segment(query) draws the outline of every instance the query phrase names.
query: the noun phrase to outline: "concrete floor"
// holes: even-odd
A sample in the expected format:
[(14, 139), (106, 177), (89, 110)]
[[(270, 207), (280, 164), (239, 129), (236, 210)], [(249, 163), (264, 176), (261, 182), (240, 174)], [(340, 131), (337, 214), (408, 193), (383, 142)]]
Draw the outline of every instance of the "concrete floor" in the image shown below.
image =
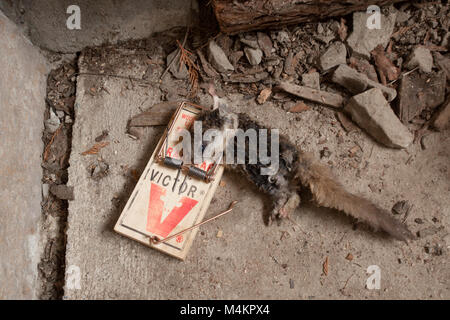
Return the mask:
[(36, 298), (37, 265), (40, 260), (40, 245), (39, 224), (41, 213), (41, 203), (42, 195), (41, 186), (42, 170), (41, 165), (43, 121), (44, 117), (46, 84), (48, 65), (44, 58), (40, 53), (21, 33), (19, 29), (0, 12), (0, 89), (0, 236), (0, 299), (27, 299)]
[[(450, 167), (450, 132), (433, 133), (426, 139), (427, 147), (424, 151), (416, 144), (403, 151), (383, 148), (361, 131), (346, 134), (336, 119), (333, 110), (315, 106), (310, 110), (296, 115), (287, 113), (271, 100), (261, 106), (239, 94), (227, 95), (234, 109), (246, 112), (263, 123), (279, 129), (299, 145), (317, 155), (326, 145), (332, 153), (324, 162), (332, 161), (333, 170), (350, 191), (363, 194), (384, 208), (390, 209), (398, 200), (408, 200), (414, 206), (406, 222), (413, 232), (432, 226), (443, 227), (435, 233), (408, 244), (394, 241), (360, 226), (353, 228), (352, 220), (333, 210), (321, 209), (305, 203), (292, 217), (292, 221), (284, 221), (281, 226), (264, 226), (263, 216), (271, 209), (267, 199), (238, 175), (227, 171), (222, 179), (226, 185), (219, 187), (206, 217), (214, 215), (234, 200), (240, 201), (232, 214), (201, 227), (186, 260), (182, 262), (114, 233), (113, 227), (136, 181), (128, 172), (131, 168), (141, 173), (162, 133), (162, 128), (146, 128), (140, 140), (132, 140), (126, 133), (127, 119), (163, 99), (160, 87), (182, 88), (186, 84), (169, 78), (160, 85), (156, 82), (165, 65), (159, 65), (149, 74), (150, 86), (124, 79), (99, 76), (78, 76), (76, 114), (68, 182), (75, 189), (75, 200), (69, 202), (67, 239), (66, 268), (80, 270), (80, 287), (68, 286), (66, 277), (65, 299), (294, 299), (335, 298), (386, 299), (417, 298), (450, 299), (450, 265), (448, 256), (450, 217)], [(147, 70), (146, 61), (127, 55), (116, 59), (111, 73), (139, 77)], [(366, 289), (367, 268), (375, 264), (381, 269), (381, 289), (373, 290)], [(109, 144), (96, 155), (80, 155), (95, 143), (94, 139), (105, 129), (109, 131)], [(89, 166), (99, 161), (109, 163), (109, 175), (96, 182), (90, 177)], [(346, 155), (357, 143), (362, 147), (361, 161), (357, 162)], [(80, 72), (92, 71), (93, 66), (85, 64), (81, 55)], [(200, 103), (211, 104), (210, 98), (201, 92)], [(324, 275), (323, 264), (328, 258), (328, 273)], [(443, 255), (435, 255), (435, 247), (443, 248)], [(423, 219), (423, 224), (414, 223), (415, 218)], [(108, 67), (110, 59), (107, 54), (104, 61)], [(223, 232), (223, 237), (216, 237), (219, 230)], [(345, 259), (351, 252), (353, 260)], [(164, 57), (152, 56), (155, 60)]]

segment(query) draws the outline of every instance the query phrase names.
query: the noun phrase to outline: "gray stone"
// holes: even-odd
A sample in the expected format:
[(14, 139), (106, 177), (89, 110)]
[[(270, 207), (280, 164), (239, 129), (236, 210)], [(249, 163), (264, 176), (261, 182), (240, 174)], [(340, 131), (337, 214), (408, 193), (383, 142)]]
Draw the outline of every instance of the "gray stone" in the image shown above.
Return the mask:
[(49, 193), (49, 184), (45, 183), (42, 186), (42, 195), (44, 199), (48, 197)]
[(380, 44), (385, 48), (389, 42), (392, 33), (394, 29), (397, 13), (395, 9), (391, 9), (387, 15), (381, 14), (380, 29), (369, 29), (367, 25), (368, 23), (368, 19), (374, 14), (368, 14), (365, 12), (357, 12), (353, 13), (353, 30), (347, 40), (348, 44), (353, 51), (363, 56), (370, 57), (370, 52)]
[(348, 102), (344, 110), (350, 114), (353, 121), (355, 122), (369, 134), (379, 142), (389, 147), (396, 148), (406, 148), (413, 142), (413, 136), (405, 126), (399, 120), (384, 97), (382, 91), (376, 87), (365, 92), (352, 97)]
[(53, 133), (59, 128), (60, 124), (60, 120), (58, 116), (50, 109), (50, 117), (45, 122), (45, 128), (51, 133)]
[(308, 87), (315, 89), (320, 90), (320, 76), (318, 72), (312, 72), (310, 73), (306, 73), (302, 75), (302, 85)]
[(259, 49), (253, 49), (248, 47), (243, 49), (247, 58), (250, 64), (254, 66), (259, 65), (260, 61), (261, 63), (263, 52)]
[(408, 64), (407, 62), (406, 67), (410, 70), (415, 69), (413, 68), (419, 67), (419, 68), (422, 72), (429, 73), (432, 71), (433, 63), (433, 57), (429, 49), (426, 48), (421, 46), (417, 46), (414, 50), (409, 59)]
[(271, 38), (265, 33), (261, 32), (258, 32), (257, 35), (257, 39), (259, 46), (264, 53), (266, 57), (268, 57), (272, 55), (272, 52), (273, 46)]
[(346, 57), (347, 51), (345, 45), (341, 42), (334, 42), (336, 43), (331, 44), (326, 51), (320, 58), (319, 64), (320, 68), (324, 71), (328, 70), (340, 64), (345, 64), (346, 62)]
[(184, 63), (180, 65), (180, 61), (179, 56), (180, 58), (179, 50), (175, 50), (169, 54), (166, 59), (166, 65), (169, 65), (175, 57), (175, 59), (169, 69), (170, 73), (176, 78), (179, 79), (186, 79), (188, 76), (188, 71), (185, 64)]
[(249, 39), (241, 38), (240, 41), (244, 44), (254, 49), (259, 49), (258, 41), (255, 39)]
[(208, 55), (210, 63), (220, 72), (234, 71), (234, 68), (226, 56), (223, 50), (212, 40), (211, 40), (208, 45)]
[(357, 94), (363, 92), (367, 89), (372, 88), (378, 88), (387, 96), (387, 100), (390, 101), (394, 100), (397, 95), (396, 90), (392, 89), (370, 79), (365, 75), (346, 65), (342, 64), (335, 70), (332, 77), (332, 81), (344, 87), (352, 93)]

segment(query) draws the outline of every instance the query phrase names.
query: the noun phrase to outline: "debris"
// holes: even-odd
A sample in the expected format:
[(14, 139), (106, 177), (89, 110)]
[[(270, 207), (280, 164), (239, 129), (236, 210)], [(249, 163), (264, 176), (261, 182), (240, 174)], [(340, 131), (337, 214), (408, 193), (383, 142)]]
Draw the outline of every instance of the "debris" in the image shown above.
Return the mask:
[(342, 112), (337, 112), (336, 114), (339, 121), (346, 132), (348, 133), (359, 130), (358, 129), (358, 127)]
[(290, 289), (294, 289), (295, 286), (294, 281), (293, 279), (289, 279), (289, 283)]
[(55, 138), (61, 130), (62, 126), (61, 124), (53, 134), (49, 142), (45, 148), (43, 156), (43, 160), (45, 163), (48, 159), (49, 153), (50, 153), (50, 149), (55, 139)]
[(346, 20), (343, 18), (341, 18), (340, 21), (340, 25), (338, 31), (337, 30), (340, 39), (341, 41), (345, 41), (346, 37), (347, 39), (348, 31), (348, 27), (346, 25)]
[(152, 126), (167, 125), (174, 112), (179, 106), (179, 102), (169, 101), (171, 102), (164, 102), (153, 105), (150, 109), (132, 117), (128, 125), (130, 127), (139, 127)]
[(208, 45), (208, 56), (211, 63), (216, 70), (220, 72), (234, 71), (234, 68), (226, 56), (223, 50), (212, 40), (211, 40)]
[(297, 113), (309, 110), (312, 109), (309, 106), (302, 102), (299, 103), (293, 106), (289, 109), (289, 112), (293, 113)]
[(250, 39), (240, 38), (240, 42), (248, 46), (253, 49), (259, 49), (259, 47), (258, 43), (256, 39)]
[(95, 138), (95, 142), (100, 142), (104, 140), (108, 135), (109, 134), (108, 130), (103, 130), (102, 133), (103, 134), (101, 134)]
[(109, 171), (109, 165), (103, 161), (99, 160), (89, 166), (88, 169), (93, 180), (97, 181), (107, 176)]
[[(166, 63), (169, 67), (170, 72), (175, 78), (180, 79), (186, 79), (188, 76), (188, 71), (185, 64), (183, 63), (180, 64), (179, 59), (176, 57), (179, 57), (179, 49), (176, 49), (168, 55), (166, 59)], [(171, 60), (175, 59), (175, 62), (171, 64)]]
[(328, 255), (325, 259), (325, 260), (323, 264), (323, 273), (326, 277), (328, 274), (328, 268), (329, 264)]
[(378, 69), (381, 81), (384, 86), (387, 83), (386, 78), (390, 81), (396, 80), (400, 74), (400, 69), (394, 66), (390, 59), (385, 56), (384, 48), (379, 44), (375, 49), (371, 51), (371, 55), (373, 56), (375, 63)]
[(328, 147), (324, 147), (320, 152), (320, 156), (321, 160), (323, 158), (329, 158), (331, 156), (331, 152)]
[(343, 105), (343, 96), (336, 94), (309, 88), (308, 87), (300, 86), (290, 83), (286, 82), (282, 82), (279, 86), (280, 89), (297, 96), (302, 98), (308, 100), (336, 108), (341, 108)]
[(442, 70), (445, 72), (448, 82), (450, 79), (450, 58), (446, 57), (442, 55), (438, 52), (434, 52), (433, 54), (434, 60), (441, 70)]
[(369, 79), (365, 74), (360, 73), (352, 68), (344, 64), (342, 64), (335, 70), (332, 77), (332, 81), (344, 87), (352, 93), (355, 94), (361, 93), (365, 91), (370, 88), (377, 88), (381, 90), (387, 97), (387, 101), (391, 101), (396, 98), (397, 93), (394, 89), (387, 87), (374, 81)]
[(351, 253), (348, 253), (345, 259), (349, 261), (352, 261), (354, 257), (353, 256)]
[(217, 234), (216, 235), (217, 238), (222, 238), (223, 236), (223, 231), (222, 230), (218, 230)]
[(404, 127), (392, 110), (390, 106), (384, 97), (381, 90), (377, 88), (373, 88), (361, 94), (355, 96), (350, 99), (344, 109), (360, 127), (364, 129), (379, 142), (389, 147), (398, 148), (406, 148), (413, 142), (413, 136), (405, 126)]
[(374, 66), (371, 64), (365, 59), (360, 59), (356, 57), (351, 57), (349, 61), (350, 63), (350, 67), (366, 75), (369, 79), (373, 81), (378, 82), (378, 78), (377, 73)]
[(253, 83), (258, 82), (265, 79), (269, 77), (269, 73), (262, 71), (264, 72), (260, 72), (253, 74), (249, 74), (235, 73), (231, 75), (228, 77), (225, 76), (223, 80), (234, 83)]
[(288, 75), (293, 75), (297, 72), (295, 70), (297, 66), (299, 59), (298, 61), (298, 56), (293, 54), (293, 51), (291, 50), (285, 60), (284, 65), (284, 72)]
[(407, 200), (404, 200), (396, 202), (392, 208), (392, 213), (395, 215), (404, 215), (408, 214), (412, 207)]
[(381, 44), (384, 49), (388, 44), (394, 29), (397, 13), (393, 7), (387, 15), (381, 14), (380, 28), (368, 28), (367, 25), (370, 21), (370, 14), (363, 12), (357, 12), (353, 13), (353, 30), (347, 40), (348, 44), (353, 51), (370, 59), (370, 52)]
[(260, 93), (257, 99), (257, 102), (260, 104), (264, 104), (270, 96), (272, 92), (273, 91), (269, 88), (264, 88)]
[(49, 110), (49, 120), (48, 118), (45, 122), (45, 127), (48, 132), (53, 133), (59, 128), (61, 123), (59, 118), (51, 108)]
[(184, 47), (178, 40), (176, 41), (179, 47), (180, 51), (180, 67), (183, 65), (187, 66), (188, 73), (189, 77), (189, 85), (190, 83), (189, 92), (189, 96), (192, 97), (196, 96), (198, 89), (198, 66), (194, 63), (193, 59), (193, 53), (186, 49)]
[(421, 218), (418, 218), (414, 219), (414, 222), (418, 224), (423, 224), (424, 223), (422, 219)]
[(423, 238), (434, 235), (440, 231), (443, 230), (443, 227), (430, 226), (418, 231), (417, 234), (418, 237)]
[(259, 65), (260, 61), (261, 63), (263, 53), (262, 52), (259, 48), (257, 49), (249, 48), (251, 47), (245, 47), (244, 50), (246, 56), (250, 64), (254, 66)]
[(320, 90), (320, 76), (318, 72), (312, 72), (308, 73), (304, 73), (302, 76), (302, 85), (313, 89)]
[(92, 155), (97, 154), (100, 150), (110, 144), (108, 143), (110, 142), (100, 142), (98, 143), (97, 143), (89, 149), (81, 153), (81, 155), (85, 156), (86, 155)]
[(226, 186), (226, 182), (222, 180), (221, 180), (219, 184), (221, 188), (222, 187), (225, 187)]
[(198, 56), (202, 66), (203, 70), (206, 74), (207, 76), (211, 78), (215, 78), (219, 77), (219, 73), (212, 67), (206, 59), (201, 50), (198, 49), (196, 52)]
[(53, 195), (62, 200), (74, 200), (74, 192), (73, 187), (70, 187), (66, 185), (60, 185), (52, 184), (50, 187), (50, 191)]
[(450, 128), (450, 96), (438, 112), (433, 121), (433, 127), (439, 131)]
[(408, 122), (424, 110), (427, 109), (432, 109), (442, 104), (445, 98), (445, 93), (446, 77), (443, 71), (433, 72), (429, 74), (413, 73), (403, 76), (400, 84), (399, 95), (398, 113), (400, 120), (404, 123)]
[(267, 57), (271, 56), (273, 47), (272, 41), (270, 37), (266, 34), (262, 32), (258, 32), (257, 35), (257, 39), (259, 46), (264, 53), (265, 56)]
[(338, 65), (346, 63), (346, 59), (347, 51), (345, 45), (341, 42), (335, 42), (329, 46), (325, 53), (320, 57), (319, 64), (320, 68), (324, 71), (328, 70)]
[(46, 183), (43, 183), (42, 186), (42, 195), (43, 199), (46, 199), (47, 198), (49, 194), (49, 190), (50, 184)]
[(417, 67), (423, 72), (428, 73), (432, 72), (433, 62), (433, 57), (429, 49), (426, 48), (422, 46), (417, 46), (414, 50), (409, 59), (408, 63), (406, 65), (406, 69), (407, 67), (409, 71)]

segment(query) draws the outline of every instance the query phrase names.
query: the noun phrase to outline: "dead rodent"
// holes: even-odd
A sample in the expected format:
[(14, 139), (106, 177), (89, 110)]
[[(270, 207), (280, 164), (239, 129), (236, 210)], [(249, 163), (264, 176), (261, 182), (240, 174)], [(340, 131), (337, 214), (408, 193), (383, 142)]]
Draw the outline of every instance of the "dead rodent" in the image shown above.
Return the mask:
[[(278, 169), (272, 175), (261, 174), (261, 169), (269, 167), (258, 159), (256, 163), (249, 161), (249, 143), (245, 138), (245, 162), (241, 164), (228, 164), (227, 166), (243, 174), (248, 180), (252, 182), (262, 191), (271, 196), (273, 203), (273, 209), (271, 215), (271, 220), (286, 217), (300, 205), (300, 192), (304, 187), (312, 193), (313, 200), (317, 205), (338, 210), (366, 223), (375, 230), (383, 230), (396, 239), (403, 240), (414, 239), (413, 235), (404, 224), (398, 221), (387, 212), (363, 197), (349, 193), (333, 175), (329, 167), (322, 164), (311, 154), (300, 149), (291, 143), (287, 138), (279, 135), (279, 154)], [(260, 125), (245, 114), (238, 114), (230, 111), (225, 101), (215, 96), (213, 91), (214, 106), (212, 110), (203, 112), (197, 120), (201, 121), (203, 133), (209, 129), (215, 129), (221, 132), (233, 135), (233, 130), (238, 129), (245, 131), (249, 129), (268, 129), (268, 146), (270, 151), (271, 139), (271, 130)], [(222, 151), (226, 154), (229, 146), (236, 152), (236, 139), (230, 139), (227, 146), (224, 138)]]

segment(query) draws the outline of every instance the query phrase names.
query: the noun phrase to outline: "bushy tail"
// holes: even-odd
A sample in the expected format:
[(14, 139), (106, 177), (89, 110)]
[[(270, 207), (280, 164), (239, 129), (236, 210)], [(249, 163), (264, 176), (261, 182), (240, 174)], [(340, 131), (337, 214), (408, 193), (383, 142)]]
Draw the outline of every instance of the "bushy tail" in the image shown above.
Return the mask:
[(304, 187), (309, 188), (317, 204), (321, 206), (336, 209), (367, 223), (376, 230), (383, 230), (395, 238), (404, 241), (415, 238), (405, 225), (394, 218), (385, 210), (379, 208), (368, 200), (359, 196), (348, 193), (345, 189), (333, 176), (329, 168), (318, 161), (310, 154), (305, 152), (300, 152), (297, 168), (296, 177)]

